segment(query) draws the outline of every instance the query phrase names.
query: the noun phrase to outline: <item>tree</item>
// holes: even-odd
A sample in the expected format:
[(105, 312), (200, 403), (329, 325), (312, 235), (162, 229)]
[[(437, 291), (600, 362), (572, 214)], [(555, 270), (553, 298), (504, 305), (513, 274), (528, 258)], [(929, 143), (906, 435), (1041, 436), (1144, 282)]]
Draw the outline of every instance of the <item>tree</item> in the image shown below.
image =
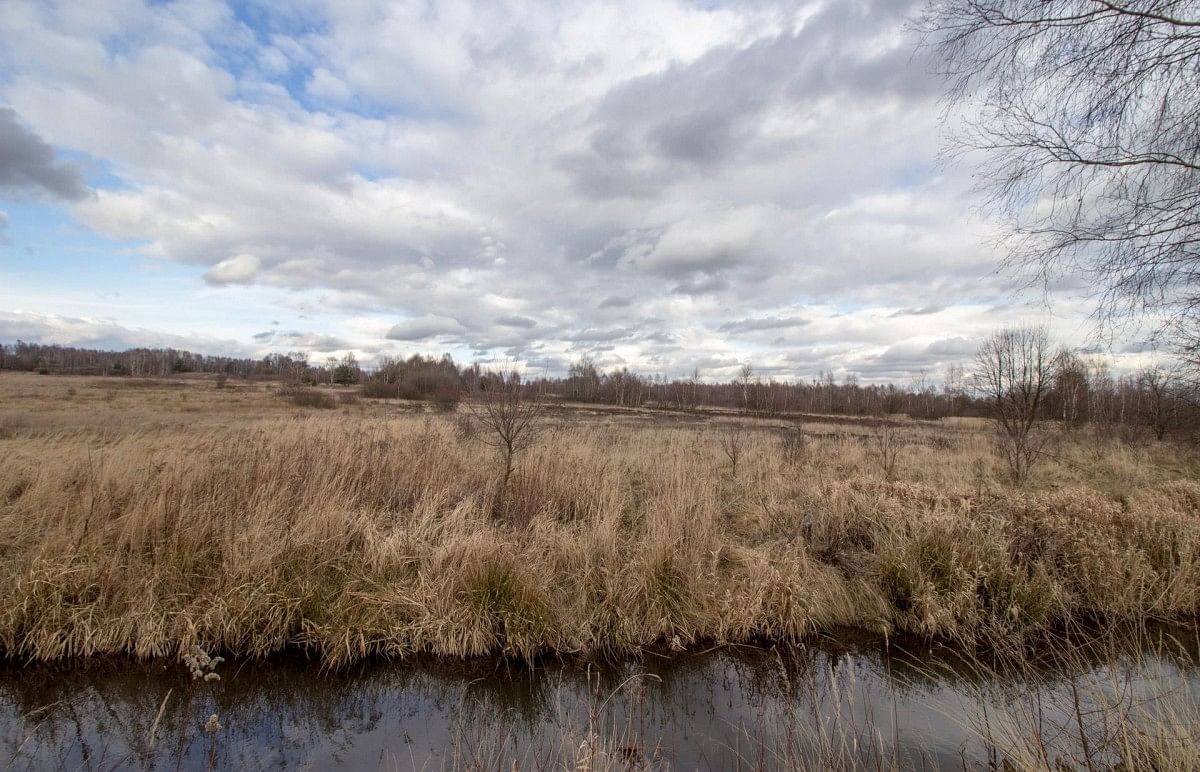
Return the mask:
[(1057, 404), (1057, 415), (1066, 425), (1074, 427), (1086, 422), (1087, 416), (1086, 407), (1088, 403), (1088, 368), (1081, 358), (1067, 348), (1061, 348), (1054, 358), (1053, 371), (1053, 391)]
[(742, 457), (744, 448), (744, 428), (739, 422), (733, 422), (723, 428), (720, 437), (720, 446), (722, 451), (731, 463), (731, 475), (733, 479), (737, 479), (739, 461)]
[(997, 331), (985, 340), (976, 355), (975, 388), (979, 397), (988, 402), (1000, 436), (1002, 452), (1016, 482), (1021, 482), (1027, 474), (1032, 462), (1041, 451), (1041, 443), (1035, 431), (1051, 381), (1048, 333), (1041, 327), (1019, 327)]
[(1011, 267), (1030, 268), (1044, 282), (1060, 272), (1084, 275), (1095, 289), (1102, 323), (1148, 312), (1177, 320), (1160, 328), (1196, 363), (1200, 358), (1200, 101), (1200, 4), (1194, 0), (930, 0), (919, 24), (926, 44), (937, 54), (951, 83), (950, 101), (966, 103), (972, 116), (952, 140), (956, 150), (984, 151), (980, 185), (991, 194), (990, 202), (1007, 218)]
[(332, 382), (339, 385), (351, 385), (357, 383), (359, 379), (359, 366), (356, 358), (352, 352), (348, 352), (343, 358), (340, 363), (332, 368)]
[(476, 418), (486, 430), (480, 437), (480, 441), (499, 450), (502, 458), (503, 468), (500, 490), (503, 497), (506, 493), (509, 481), (515, 466), (515, 458), (534, 444), (540, 430), (540, 420), (543, 413), (543, 405), (537, 395), (526, 395), (519, 373), (514, 371), (484, 383), (476, 393), (470, 407)]
[(753, 376), (753, 368), (750, 362), (746, 362), (740, 368), (738, 377), (741, 387), (741, 401), (743, 410), (749, 410), (749, 391)]
[(1153, 433), (1158, 441), (1162, 441), (1170, 429), (1176, 424), (1179, 410), (1176, 395), (1176, 375), (1170, 371), (1161, 367), (1155, 366), (1145, 368), (1139, 373), (1137, 381), (1142, 398), (1140, 402), (1140, 412), (1143, 420)]
[(568, 371), (568, 377), (566, 385), (567, 398), (574, 401), (583, 402), (594, 402), (600, 389), (601, 378), (593, 360), (586, 353), (578, 361), (571, 364)]

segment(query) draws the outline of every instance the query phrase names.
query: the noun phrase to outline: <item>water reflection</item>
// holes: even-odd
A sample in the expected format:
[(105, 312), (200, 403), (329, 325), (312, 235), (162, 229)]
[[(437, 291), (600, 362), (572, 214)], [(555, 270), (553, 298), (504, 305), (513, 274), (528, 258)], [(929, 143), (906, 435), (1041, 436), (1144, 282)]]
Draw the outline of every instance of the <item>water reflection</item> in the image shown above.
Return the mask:
[[(547, 663), (531, 668), (504, 662), (436, 663), (419, 661), (367, 663), (332, 674), (299, 657), (260, 663), (224, 663), (218, 683), (194, 682), (182, 666), (112, 660), (72, 666), (7, 667), (0, 671), (0, 764), (14, 768), (182, 768), (433, 769), (452, 767), (534, 768), (567, 764), (599, 735), (610, 753), (632, 763), (690, 769), (789, 766), (797, 755), (819, 758), (842, 746), (858, 757), (909, 767), (958, 768), (989, 763), (989, 750), (971, 721), (1022, 705), (1035, 694), (1041, 722), (1069, 721), (1069, 700), (1061, 700), (1081, 679), (1104, 688), (1146, 690), (1168, 683), (1189, 686), (1196, 695), (1199, 657), (1194, 634), (1147, 657), (1115, 645), (1073, 647), (1071, 655), (1012, 669), (939, 646), (886, 643), (876, 637), (841, 634), (792, 651), (734, 646), (670, 656), (648, 654), (640, 661), (611, 666), (583, 663)], [(203, 726), (210, 715), (217, 714), (222, 728), (209, 734)]]

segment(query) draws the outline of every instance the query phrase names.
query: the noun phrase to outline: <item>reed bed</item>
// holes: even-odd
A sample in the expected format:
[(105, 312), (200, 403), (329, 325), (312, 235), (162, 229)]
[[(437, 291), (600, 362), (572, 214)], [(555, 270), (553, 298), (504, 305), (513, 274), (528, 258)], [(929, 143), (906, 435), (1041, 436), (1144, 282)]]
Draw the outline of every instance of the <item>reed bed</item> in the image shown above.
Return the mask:
[(722, 449), (719, 423), (597, 418), (548, 420), (505, 491), (498, 490), (498, 460), (452, 416), (424, 415), (385, 405), (327, 410), (296, 409), (262, 389), (203, 392), (189, 402), (173, 391), (144, 388), (104, 400), (30, 398), (6, 402), (0, 457), (0, 652), (13, 659), (47, 660), (117, 653), (146, 657), (179, 656), (194, 647), (252, 657), (303, 648), (333, 667), (372, 655), (621, 655), (653, 647), (683, 648), (699, 642), (798, 641), (816, 631), (844, 625), (946, 638), (971, 646), (1024, 640), (1072, 620), (1194, 619), (1200, 609), (1200, 489), (1189, 450), (1162, 444), (1133, 447), (1093, 438), (1060, 437), (1028, 486), (1007, 487), (984, 427), (959, 423), (908, 426), (893, 481), (885, 481), (864, 430), (831, 434), (814, 427), (801, 452), (788, 449), (778, 421), (749, 421), (735, 476)]

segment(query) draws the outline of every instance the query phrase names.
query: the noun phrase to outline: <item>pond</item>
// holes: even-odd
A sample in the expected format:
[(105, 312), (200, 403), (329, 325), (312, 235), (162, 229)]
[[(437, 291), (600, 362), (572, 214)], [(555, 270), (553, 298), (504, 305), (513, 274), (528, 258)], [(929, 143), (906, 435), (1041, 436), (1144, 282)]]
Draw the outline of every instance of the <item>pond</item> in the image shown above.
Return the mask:
[(1036, 753), (1082, 767), (1085, 755), (1100, 759), (1121, 706), (1155, 717), (1157, 700), (1169, 699), (1172, 711), (1196, 706), (1200, 684), (1195, 632), (1135, 644), (1073, 645), (1020, 667), (1002, 666), (937, 645), (889, 642), (853, 632), (826, 636), (794, 649), (725, 646), (673, 654), (661, 652), (618, 664), (546, 662), (531, 666), (499, 660), (445, 664), (417, 658), (396, 662), (371, 662), (333, 673), (299, 657), (219, 664), (220, 681), (194, 680), (183, 665), (107, 659), (72, 665), (0, 666), (0, 769), (208, 769), (326, 769), (569, 768), (761, 769), (859, 765), (951, 769), (986, 767), (1037, 735)]

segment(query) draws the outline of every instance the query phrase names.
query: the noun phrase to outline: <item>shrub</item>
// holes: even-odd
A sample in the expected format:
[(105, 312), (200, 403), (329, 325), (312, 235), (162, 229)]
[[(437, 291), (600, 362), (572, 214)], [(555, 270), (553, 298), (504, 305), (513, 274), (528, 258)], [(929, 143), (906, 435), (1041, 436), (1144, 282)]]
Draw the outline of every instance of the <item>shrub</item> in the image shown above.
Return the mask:
[(458, 388), (451, 385), (447, 385), (436, 390), (432, 397), (432, 402), (437, 412), (450, 413), (455, 411), (461, 399), (461, 394)]
[(807, 439), (804, 433), (802, 424), (797, 424), (787, 431), (781, 441), (781, 449), (785, 462), (789, 464), (798, 464), (803, 460), (807, 450)]
[(215, 383), (217, 389), (224, 389), (227, 384), (227, 375), (222, 373), (217, 375)]
[(322, 409), (334, 409), (337, 404), (333, 396), (327, 393), (314, 388), (308, 388), (296, 386), (288, 386), (280, 389), (280, 396), (287, 398), (295, 405), (299, 407), (308, 407)]
[(400, 384), (396, 383), (389, 383), (381, 379), (372, 379), (365, 382), (361, 388), (361, 395), (366, 398), (379, 399), (394, 399), (400, 397)]
[(343, 392), (338, 395), (338, 400), (341, 404), (346, 406), (355, 405), (360, 403), (359, 393), (355, 391), (346, 391), (348, 392)]

